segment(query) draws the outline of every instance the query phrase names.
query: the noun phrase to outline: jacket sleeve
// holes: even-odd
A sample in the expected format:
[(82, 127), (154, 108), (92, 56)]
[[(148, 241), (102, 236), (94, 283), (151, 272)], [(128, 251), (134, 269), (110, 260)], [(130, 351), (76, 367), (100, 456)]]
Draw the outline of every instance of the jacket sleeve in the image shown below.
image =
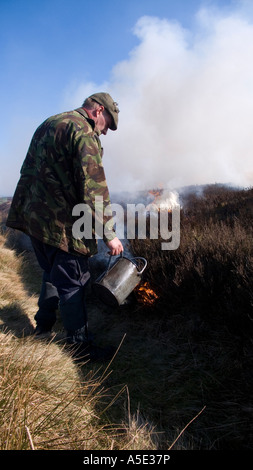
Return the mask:
[(80, 202), (88, 205), (92, 211), (93, 233), (103, 238), (105, 242), (113, 239), (116, 235), (113, 227), (114, 223), (112, 213), (109, 193), (102, 161), (102, 156), (103, 150), (98, 136), (93, 132), (91, 133), (77, 132), (74, 137), (74, 157), (73, 161), (74, 171), (74, 178), (78, 196)]

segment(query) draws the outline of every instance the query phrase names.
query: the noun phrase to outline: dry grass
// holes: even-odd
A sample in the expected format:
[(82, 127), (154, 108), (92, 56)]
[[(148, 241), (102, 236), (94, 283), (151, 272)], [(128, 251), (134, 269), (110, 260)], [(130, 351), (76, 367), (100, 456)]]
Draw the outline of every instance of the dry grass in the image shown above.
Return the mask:
[(13, 332), (14, 329), (21, 336), (32, 331), (34, 324), (33, 317), (37, 307), (37, 297), (36, 293), (30, 293), (23, 281), (23, 275), (26, 271), (29, 264), (29, 256), (25, 257), (6, 247), (6, 238), (2, 235), (0, 235), (0, 305), (1, 313), (0, 322), (1, 328), (8, 329), (10, 325)]
[[(1, 321), (0, 350), (0, 450), (28, 450), (81, 449), (90, 450), (107, 449), (152, 448), (149, 430), (143, 425), (137, 427), (135, 418), (123, 414), (118, 424), (111, 424), (106, 416), (111, 402), (115, 404), (118, 396), (126, 394), (126, 387), (122, 386), (113, 397), (104, 384), (110, 372), (108, 367), (104, 370), (93, 369), (90, 365), (76, 365), (69, 353), (65, 351), (64, 346), (53, 338), (50, 342), (40, 341), (30, 335), (34, 322), (33, 317), (37, 308), (37, 296), (36, 289), (40, 282), (40, 272), (32, 255), (27, 253), (17, 255), (15, 251), (6, 247), (7, 238), (0, 236), (0, 274), (1, 278), (0, 299), (0, 317)], [(36, 293), (31, 295), (32, 289)]]
[[(92, 430), (93, 411), (89, 406), (81, 406), (81, 394), (78, 388), (78, 376), (75, 372), (69, 358), (63, 354), (57, 346), (53, 344), (46, 345), (26, 339), (18, 341), (9, 334), (1, 333), (1, 446), (1, 450), (20, 449), (29, 449), (32, 442), (35, 449), (44, 449), (57, 447), (64, 448), (66, 444), (74, 449), (78, 444), (80, 434), (71, 435), (69, 430), (72, 422), (72, 428), (81, 424), (83, 429), (84, 425)], [(30, 441), (28, 437), (27, 430), (29, 430)]]

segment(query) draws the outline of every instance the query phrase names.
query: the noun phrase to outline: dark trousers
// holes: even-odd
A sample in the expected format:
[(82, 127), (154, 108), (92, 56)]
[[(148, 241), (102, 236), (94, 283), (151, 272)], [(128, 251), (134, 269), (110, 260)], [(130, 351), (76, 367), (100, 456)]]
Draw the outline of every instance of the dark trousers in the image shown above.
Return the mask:
[(38, 262), (43, 271), (43, 275), (41, 291), (38, 303), (39, 309), (36, 314), (35, 318), (37, 325), (50, 330), (56, 320), (56, 311), (59, 308), (63, 324), (68, 336), (72, 336), (81, 331), (87, 331), (87, 313), (84, 299), (85, 287), (90, 277), (88, 262), (88, 257), (67, 253), (57, 248), (41, 242), (33, 237), (30, 237)]

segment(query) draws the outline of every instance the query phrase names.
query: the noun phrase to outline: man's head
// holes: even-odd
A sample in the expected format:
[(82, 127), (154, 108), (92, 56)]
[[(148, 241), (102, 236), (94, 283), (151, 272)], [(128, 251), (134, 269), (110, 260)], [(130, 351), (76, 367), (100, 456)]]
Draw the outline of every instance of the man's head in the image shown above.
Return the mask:
[(108, 93), (101, 92), (92, 95), (84, 101), (83, 106), (85, 109), (90, 111), (93, 119), (94, 119), (97, 129), (106, 135), (108, 128), (116, 131), (118, 124), (118, 116), (119, 110), (117, 104)]

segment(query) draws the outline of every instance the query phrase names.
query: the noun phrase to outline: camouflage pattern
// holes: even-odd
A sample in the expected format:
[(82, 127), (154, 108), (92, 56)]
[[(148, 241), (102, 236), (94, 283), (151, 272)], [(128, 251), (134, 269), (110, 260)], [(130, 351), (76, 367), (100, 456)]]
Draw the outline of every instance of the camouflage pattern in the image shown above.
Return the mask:
[[(97, 252), (97, 243), (93, 229), (93, 240), (75, 239), (72, 234), (72, 226), (76, 219), (72, 214), (73, 207), (77, 204), (84, 203), (90, 205), (94, 219), (95, 197), (99, 196), (103, 197), (104, 208), (110, 204), (110, 200), (102, 160), (103, 151), (98, 133), (94, 131), (94, 121), (90, 119), (83, 108), (79, 108), (73, 111), (58, 114), (49, 118), (38, 127), (34, 134), (21, 170), (21, 175), (15, 191), (6, 225), (31, 235), (43, 242), (57, 247), (67, 252), (92, 255)], [(112, 215), (104, 217), (103, 224), (108, 223), (113, 228)], [(113, 232), (105, 237), (105, 241), (112, 239), (117, 235)]]

